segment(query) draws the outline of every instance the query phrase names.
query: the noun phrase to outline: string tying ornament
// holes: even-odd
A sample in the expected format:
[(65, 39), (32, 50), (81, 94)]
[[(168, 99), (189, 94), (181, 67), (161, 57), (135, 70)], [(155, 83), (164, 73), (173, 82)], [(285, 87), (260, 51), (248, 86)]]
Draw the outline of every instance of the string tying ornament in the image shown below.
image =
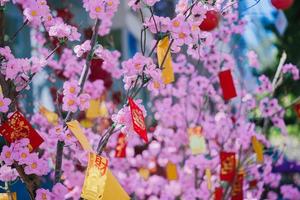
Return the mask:
[(271, 0), (272, 5), (276, 8), (280, 10), (285, 10), (289, 8), (293, 5), (294, 1), (295, 0)]
[(205, 31), (211, 31), (213, 30), (218, 26), (220, 17), (218, 12), (214, 10), (210, 10), (206, 12), (205, 16), (206, 16), (202, 23), (199, 26), (200, 30)]

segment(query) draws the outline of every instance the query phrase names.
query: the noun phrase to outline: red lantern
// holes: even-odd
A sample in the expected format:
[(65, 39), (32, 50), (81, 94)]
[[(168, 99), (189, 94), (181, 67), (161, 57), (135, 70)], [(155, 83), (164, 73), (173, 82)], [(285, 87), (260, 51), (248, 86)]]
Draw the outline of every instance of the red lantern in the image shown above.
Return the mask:
[(271, 0), (272, 5), (275, 7), (275, 8), (284, 10), (289, 8), (290, 7), (291, 7), (294, 2), (294, 0)]
[(213, 10), (208, 10), (210, 11), (207, 11), (205, 15), (206, 15), (206, 17), (200, 25), (199, 28), (203, 31), (211, 31), (217, 27), (219, 23), (219, 13), (217, 11)]

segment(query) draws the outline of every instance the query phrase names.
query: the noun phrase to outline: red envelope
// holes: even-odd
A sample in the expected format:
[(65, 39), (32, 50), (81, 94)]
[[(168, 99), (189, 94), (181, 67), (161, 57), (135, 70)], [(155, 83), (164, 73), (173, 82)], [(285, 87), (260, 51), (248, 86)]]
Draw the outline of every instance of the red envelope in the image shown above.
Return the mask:
[(5, 139), (8, 143), (12, 143), (16, 141), (24, 138), (28, 138), (30, 142), (30, 151), (37, 149), (42, 142), (43, 144), (43, 139), (35, 130), (26, 119), (20, 112), (16, 111), (0, 128), (0, 133)]
[(296, 113), (299, 119), (300, 117), (300, 103), (297, 103), (294, 107)]
[(117, 145), (115, 151), (115, 157), (118, 158), (122, 158), (126, 157), (126, 146), (127, 148), (126, 136), (125, 134), (121, 132), (118, 137), (117, 141)]
[(137, 134), (139, 134), (142, 139), (147, 143), (148, 143), (148, 141), (146, 127), (143, 114), (141, 109), (136, 105), (132, 98), (128, 98), (129, 104), (130, 107), (133, 124), (134, 129)]
[(221, 71), (219, 74), (220, 85), (223, 93), (224, 100), (230, 100), (232, 98), (236, 97), (237, 95), (233, 80), (231, 72), (231, 70), (224, 70), (226, 71)]
[(235, 175), (236, 165), (235, 153), (227, 152), (221, 152), (220, 155), (221, 165), (221, 169), (220, 178), (222, 181), (226, 181), (231, 182), (233, 181)]
[(214, 200), (221, 200), (223, 196), (223, 188), (221, 187), (217, 187), (219, 188), (215, 188), (214, 196)]
[(243, 200), (243, 184), (244, 174), (245, 173), (241, 172), (237, 175), (237, 179), (236, 179), (231, 192), (231, 200)]

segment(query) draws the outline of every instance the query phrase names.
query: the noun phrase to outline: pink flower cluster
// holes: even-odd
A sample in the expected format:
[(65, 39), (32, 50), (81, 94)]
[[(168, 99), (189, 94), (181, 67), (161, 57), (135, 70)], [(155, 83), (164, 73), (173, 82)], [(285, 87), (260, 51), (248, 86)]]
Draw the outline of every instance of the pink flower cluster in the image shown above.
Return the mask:
[(0, 112), (4, 113), (8, 112), (10, 103), (11, 103), (11, 100), (9, 98), (5, 98), (2, 93), (1, 95), (0, 93)]
[(74, 51), (77, 57), (80, 57), (85, 53), (91, 50), (91, 47), (90, 40), (86, 40), (85, 42), (80, 45), (76, 45), (74, 48)]
[(143, 2), (145, 6), (153, 6), (155, 3), (161, 1), (159, 0), (137, 0), (139, 1), (135, 0), (128, 0), (128, 4), (130, 8), (131, 7), (134, 11), (136, 11), (142, 7), (143, 4)]
[(0, 5), (2, 6), (6, 5), (4, 4), (10, 1), (9, 0), (0, 0)]
[(16, 90), (19, 91), (24, 88), (28, 84), (29, 78), (31, 75), (41, 71), (42, 67), (44, 67), (47, 63), (45, 59), (43, 58), (31, 57), (30, 59), (26, 58), (15, 58), (11, 53), (11, 52), (10, 48), (6, 46), (7, 47), (1, 48), (0, 49), (0, 54), (4, 59), (1, 64), (1, 68), (0, 70), (3, 75), (5, 75), (6, 80), (11, 79), (9, 80), (13, 80), (16, 86)]
[[(112, 119), (113, 122), (122, 127), (121, 130), (123, 133), (130, 134), (134, 134), (133, 124), (132, 121), (130, 107), (128, 106), (124, 106), (117, 114), (113, 114), (111, 119)], [(147, 113), (143, 105), (142, 104), (142, 100), (140, 99), (135, 100), (135, 102), (142, 111), (143, 112), (143, 116), (146, 118)]]
[(263, 75), (262, 75), (259, 77), (260, 85), (257, 90), (258, 95), (259, 94), (272, 93), (273, 89), (273, 88), (272, 84), (267, 76)]
[(37, 153), (30, 153), (28, 147), (29, 143), (29, 139), (22, 139), (13, 143), (9, 146), (3, 146), (3, 148), (0, 156), (2, 161), (4, 161), (6, 165), (10, 166), (10, 165), (14, 164), (14, 162), (18, 163), (20, 165), (24, 165), (25, 167), (24, 169), (26, 174), (36, 174), (40, 176), (48, 174), (50, 170), (47, 160), (44, 158), (39, 158)]
[(102, 80), (97, 80), (93, 82), (87, 81), (84, 87), (84, 92), (88, 94), (89, 94), (92, 99), (100, 99), (103, 94), (105, 90), (104, 81)]
[(37, 194), (35, 199), (38, 200), (58, 200), (65, 199), (65, 195), (68, 193), (68, 189), (61, 183), (56, 183), (53, 187), (51, 192), (47, 189), (43, 189), (41, 188), (37, 190), (36, 194)]
[(282, 69), (282, 71), (284, 74), (289, 73), (291, 73), (293, 78), (293, 80), (299, 80), (299, 71), (297, 67), (298, 66), (296, 66), (292, 64), (285, 64)]
[(120, 64), (119, 61), (121, 55), (119, 51), (115, 50), (111, 51), (102, 47), (101, 45), (98, 45), (98, 47), (95, 51), (95, 55), (103, 60), (102, 68), (111, 74), (113, 78), (119, 79), (122, 75), (122, 72), (119, 67)]
[(99, 30), (99, 34), (103, 36), (109, 33), (111, 25), (112, 25), (112, 18), (116, 12), (119, 4), (120, 4), (120, 0), (83, 0), (83, 6), (89, 14), (89, 16), (93, 19), (97, 19), (101, 20), (101, 22)]
[(17, 169), (14, 169), (9, 166), (5, 165), (4, 165), (0, 167), (0, 180), (4, 182), (13, 181), (19, 176), (16, 170)]
[(63, 105), (62, 107), (64, 111), (67, 111), (76, 112), (78, 109), (82, 111), (88, 109), (89, 107), (90, 95), (89, 95), (85, 93), (78, 95), (80, 91), (80, 88), (75, 80), (71, 80), (73, 81), (67, 81), (64, 83), (63, 90), (64, 97), (63, 98)]
[(64, 39), (66, 38), (71, 41), (79, 41), (80, 37), (80, 34), (78, 33), (77, 28), (66, 24), (62, 22), (60, 23), (56, 23), (52, 26), (50, 26), (49, 31), (49, 35), (55, 37), (56, 37), (60, 39)]

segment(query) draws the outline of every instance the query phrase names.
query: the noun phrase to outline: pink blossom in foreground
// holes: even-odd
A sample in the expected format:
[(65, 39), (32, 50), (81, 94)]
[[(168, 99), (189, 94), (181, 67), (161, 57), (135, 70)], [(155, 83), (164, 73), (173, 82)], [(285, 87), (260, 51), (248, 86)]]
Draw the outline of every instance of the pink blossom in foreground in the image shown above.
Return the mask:
[(12, 165), (14, 161), (14, 154), (13, 149), (12, 147), (4, 146), (3, 145), (2, 151), (0, 156), (1, 160), (5, 162), (6, 165)]
[(16, 170), (17, 169), (14, 169), (6, 165), (4, 165), (0, 167), (0, 180), (3, 181), (13, 181), (19, 176)]
[(91, 50), (90, 40), (88, 40), (86, 41), (80, 45), (76, 45), (74, 48), (74, 51), (77, 57), (80, 57), (85, 53)]
[(0, 112), (4, 113), (8, 112), (10, 103), (11, 103), (11, 100), (8, 98), (2, 97), (4, 96), (0, 94)]
[(293, 78), (293, 80), (299, 80), (299, 71), (297, 67), (298, 66), (296, 66), (292, 64), (286, 64), (282, 67), (282, 71), (285, 75), (287, 73), (291, 73)]
[(45, 189), (38, 189), (36, 192), (36, 198), (34, 199), (39, 200), (52, 200), (53, 195), (52, 194), (49, 190)]

